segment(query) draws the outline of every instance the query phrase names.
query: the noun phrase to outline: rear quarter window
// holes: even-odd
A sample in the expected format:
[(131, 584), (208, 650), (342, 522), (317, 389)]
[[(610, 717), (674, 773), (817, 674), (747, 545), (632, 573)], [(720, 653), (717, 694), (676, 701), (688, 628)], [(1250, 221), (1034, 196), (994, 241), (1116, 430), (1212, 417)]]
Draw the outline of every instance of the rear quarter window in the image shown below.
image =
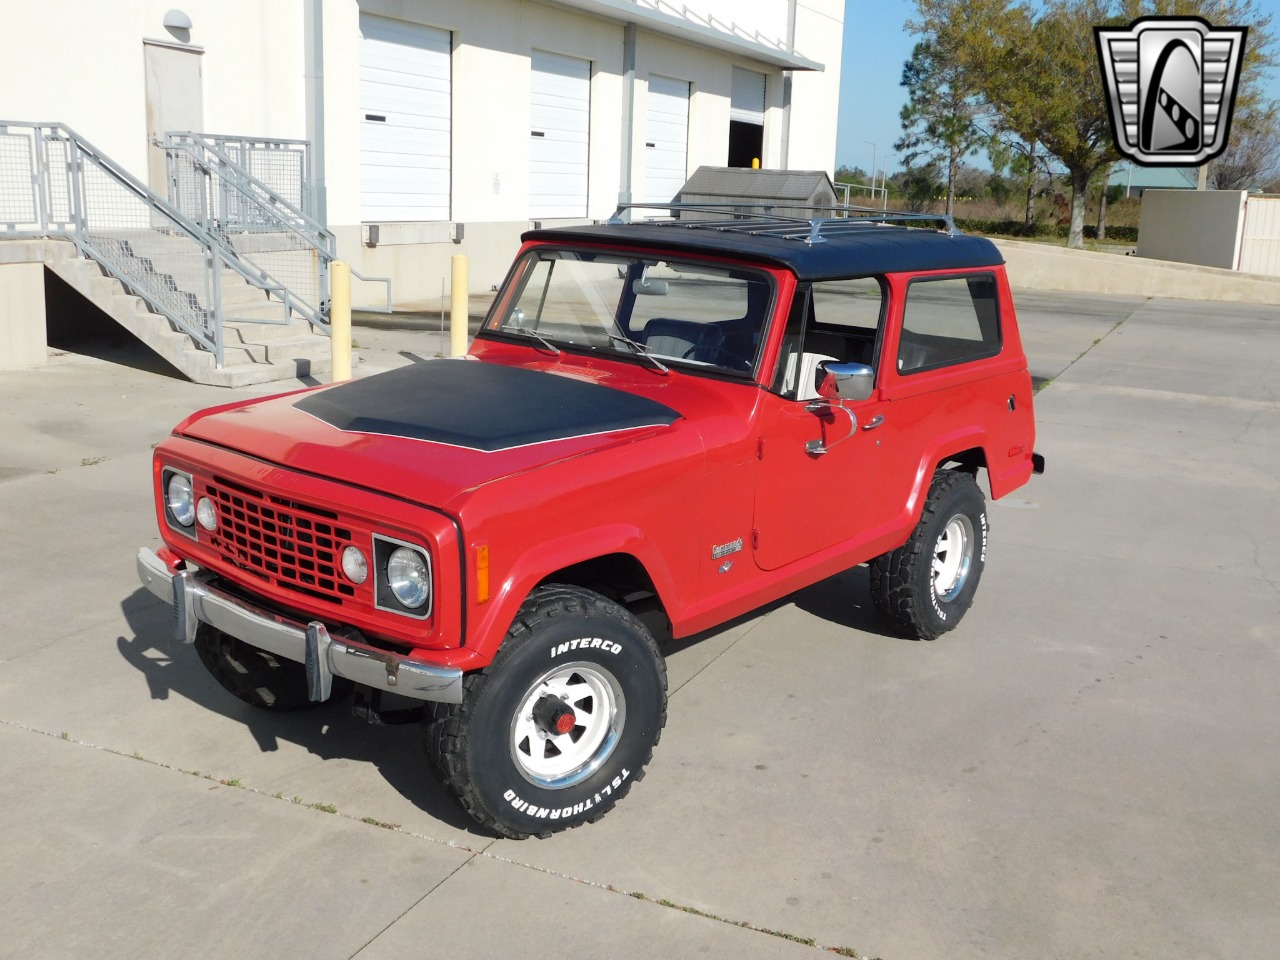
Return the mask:
[(907, 374), (950, 366), (997, 355), (1001, 348), (1001, 333), (995, 278), (992, 273), (961, 276), (917, 279), (910, 281), (905, 298), (903, 320), (897, 360), (898, 373)]

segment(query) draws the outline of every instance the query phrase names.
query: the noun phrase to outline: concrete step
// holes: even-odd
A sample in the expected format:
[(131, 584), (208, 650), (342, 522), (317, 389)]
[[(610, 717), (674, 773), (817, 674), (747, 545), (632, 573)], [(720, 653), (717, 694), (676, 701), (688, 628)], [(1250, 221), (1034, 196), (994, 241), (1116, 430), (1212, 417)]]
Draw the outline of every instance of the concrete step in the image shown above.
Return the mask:
[(304, 339), (308, 337), (317, 337), (322, 341), (327, 342), (328, 338), (324, 333), (316, 333), (305, 320), (293, 319), (287, 324), (270, 324), (235, 321), (224, 323), (224, 343), (237, 342), (243, 343), (272, 342), (291, 339)]
[[(330, 371), (330, 345), (327, 337), (313, 332), (307, 322), (295, 319), (287, 323), (228, 323), (223, 328), (224, 364), (218, 369), (212, 353), (199, 346), (192, 337), (175, 329), (166, 316), (156, 313), (121, 281), (106, 274), (98, 263), (75, 256), (75, 246), (66, 242), (39, 241), (49, 245), (44, 262), (51, 271), (193, 381), (213, 385), (236, 386), (323, 375)], [(254, 316), (285, 316), (284, 304), (268, 300), (264, 292), (236, 278), (223, 284), (233, 298), (234, 310)], [(0, 257), (6, 256), (0, 244)]]
[(286, 326), (291, 319), (285, 305), (277, 300), (264, 300), (249, 303), (227, 304), (224, 300), (222, 307), (224, 322), (256, 324), (264, 326)]

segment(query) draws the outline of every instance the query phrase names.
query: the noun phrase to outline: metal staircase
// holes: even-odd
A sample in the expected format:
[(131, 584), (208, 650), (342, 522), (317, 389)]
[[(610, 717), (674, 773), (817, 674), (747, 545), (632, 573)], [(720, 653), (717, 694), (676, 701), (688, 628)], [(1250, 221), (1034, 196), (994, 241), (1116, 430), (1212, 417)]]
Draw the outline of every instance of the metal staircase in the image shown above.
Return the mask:
[(40, 242), (46, 266), (195, 382), (238, 385), (327, 372), (328, 364), (328, 267), (335, 253), (333, 235), (231, 157), (237, 146), (198, 134), (172, 134), (165, 143), (170, 183), (169, 197), (162, 198), (65, 125), (0, 121), (0, 241)]

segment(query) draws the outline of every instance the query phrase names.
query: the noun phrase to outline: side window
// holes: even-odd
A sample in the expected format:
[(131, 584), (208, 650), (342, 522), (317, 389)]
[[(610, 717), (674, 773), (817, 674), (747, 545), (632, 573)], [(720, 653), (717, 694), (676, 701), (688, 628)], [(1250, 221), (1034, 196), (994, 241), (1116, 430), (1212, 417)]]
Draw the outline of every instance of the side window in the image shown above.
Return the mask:
[(993, 356), (1000, 352), (1001, 340), (995, 277), (989, 273), (963, 277), (929, 278), (910, 281), (907, 292), (897, 362), (898, 372), (905, 374), (942, 367)]
[(884, 287), (876, 277), (859, 278), (815, 282), (812, 287), (813, 297), (813, 315), (810, 329), (806, 334), (804, 349), (806, 353), (818, 353), (844, 363), (861, 363), (874, 366), (878, 333), (884, 311)]
[(873, 337), (878, 327), (883, 307), (884, 296), (881, 282), (873, 276), (853, 279), (820, 281), (813, 284), (815, 321), (822, 325), (832, 325), (844, 328), (850, 332)]
[(812, 282), (806, 292), (803, 286), (796, 291), (772, 390), (791, 399), (808, 400), (816, 396), (817, 367), (820, 362), (861, 363), (874, 366), (885, 301), (884, 284), (874, 277)]

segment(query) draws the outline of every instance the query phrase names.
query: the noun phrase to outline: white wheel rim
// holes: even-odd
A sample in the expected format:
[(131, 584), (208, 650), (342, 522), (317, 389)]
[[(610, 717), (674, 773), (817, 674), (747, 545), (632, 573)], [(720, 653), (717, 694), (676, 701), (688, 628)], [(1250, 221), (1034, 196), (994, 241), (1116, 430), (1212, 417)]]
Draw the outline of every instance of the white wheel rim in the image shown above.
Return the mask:
[(973, 526), (968, 517), (962, 514), (958, 514), (949, 520), (936, 541), (932, 565), (933, 588), (938, 601), (951, 602), (963, 590), (971, 569), (974, 544)]
[[(563, 789), (579, 783), (596, 771), (616, 748), (625, 720), (625, 700), (618, 682), (610, 672), (595, 664), (577, 662), (558, 666), (534, 683), (522, 699), (511, 726), (511, 754), (518, 770), (531, 783), (547, 789)], [(560, 734), (543, 729), (534, 719), (534, 708), (546, 696), (552, 696), (573, 708), (576, 723), (570, 731)]]

